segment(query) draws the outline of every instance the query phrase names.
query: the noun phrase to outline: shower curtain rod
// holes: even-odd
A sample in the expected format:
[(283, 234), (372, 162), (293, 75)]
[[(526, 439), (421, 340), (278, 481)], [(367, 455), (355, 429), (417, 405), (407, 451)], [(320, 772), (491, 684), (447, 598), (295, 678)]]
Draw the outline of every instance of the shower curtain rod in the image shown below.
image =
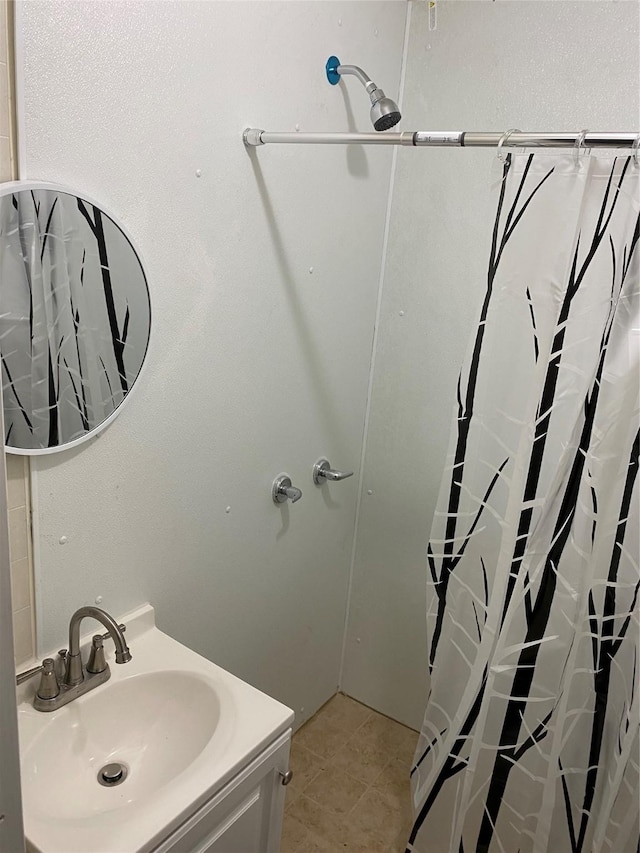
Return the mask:
[(244, 144), (249, 147), (275, 143), (296, 144), (349, 144), (396, 145), (416, 147), (490, 147), (503, 146), (514, 147), (570, 148), (577, 146), (584, 148), (611, 148), (620, 147), (633, 148), (637, 154), (640, 137), (638, 132), (605, 133), (601, 132), (549, 133), (535, 133), (516, 131), (498, 132), (438, 131), (351, 133), (337, 133), (271, 132), (255, 128), (247, 128), (243, 133)]

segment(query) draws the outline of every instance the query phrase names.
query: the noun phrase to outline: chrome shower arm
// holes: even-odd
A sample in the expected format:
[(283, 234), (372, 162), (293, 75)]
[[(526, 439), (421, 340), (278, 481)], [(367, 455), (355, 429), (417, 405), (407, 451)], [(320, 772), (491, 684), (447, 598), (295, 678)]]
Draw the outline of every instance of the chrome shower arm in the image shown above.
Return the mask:
[(377, 86), (359, 66), (351, 65), (337, 65), (336, 72), (340, 75), (352, 75), (357, 77), (370, 95), (374, 90), (378, 88)]
[(397, 104), (385, 95), (384, 91), (375, 84), (359, 66), (341, 64), (339, 59), (335, 56), (330, 56), (325, 65), (325, 71), (328, 82), (332, 85), (336, 85), (344, 74), (355, 76), (362, 84), (370, 97), (371, 106), (370, 115), (375, 131), (384, 131), (396, 125), (402, 118)]

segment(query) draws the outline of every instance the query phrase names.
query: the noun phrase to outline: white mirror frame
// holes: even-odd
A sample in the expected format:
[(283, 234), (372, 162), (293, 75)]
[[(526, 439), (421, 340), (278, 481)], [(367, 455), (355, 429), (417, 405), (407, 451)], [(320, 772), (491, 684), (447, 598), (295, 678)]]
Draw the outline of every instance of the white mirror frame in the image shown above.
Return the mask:
[(81, 193), (74, 189), (65, 185), (49, 182), (26, 180), (0, 182), (0, 198), (18, 192), (36, 190), (49, 190), (66, 194), (83, 199), (101, 210), (119, 228), (130, 244), (138, 259), (142, 269), (149, 297), (149, 335), (145, 355), (140, 369), (130, 389), (120, 404), (108, 417), (97, 426), (80, 437), (55, 447), (39, 448), (21, 448), (5, 445), (5, 452), (10, 454), (28, 456), (50, 455), (71, 449), (93, 439), (106, 429), (121, 412), (128, 402), (134, 389), (144, 372), (147, 365), (152, 344), (153, 332), (153, 313), (151, 293), (145, 263), (142, 255), (126, 228), (122, 225), (121, 220), (102, 204), (86, 193)]

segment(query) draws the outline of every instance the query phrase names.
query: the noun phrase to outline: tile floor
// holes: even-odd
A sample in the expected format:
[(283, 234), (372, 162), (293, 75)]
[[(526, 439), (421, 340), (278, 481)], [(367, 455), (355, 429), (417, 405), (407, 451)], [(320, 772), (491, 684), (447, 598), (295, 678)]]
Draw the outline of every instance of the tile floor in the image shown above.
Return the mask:
[(293, 736), (290, 765), (294, 775), (287, 794), (281, 853), (404, 853), (411, 822), (411, 810), (408, 775), (418, 737), (416, 732), (374, 711), (342, 694), (337, 694)]

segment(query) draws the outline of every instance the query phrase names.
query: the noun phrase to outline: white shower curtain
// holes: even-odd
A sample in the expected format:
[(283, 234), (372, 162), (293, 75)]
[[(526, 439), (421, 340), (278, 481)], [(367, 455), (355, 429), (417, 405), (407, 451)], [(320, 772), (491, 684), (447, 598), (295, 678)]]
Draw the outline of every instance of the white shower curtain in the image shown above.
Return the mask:
[(458, 384), (458, 400), (448, 460), (428, 548), (428, 617), (430, 694), (412, 772), (415, 821), (406, 850), (422, 853), (635, 853), (638, 849), (639, 753), (639, 519), (638, 474), (640, 391), (640, 170), (632, 157), (554, 155), (508, 155), (496, 189), (496, 208), (481, 313)]

